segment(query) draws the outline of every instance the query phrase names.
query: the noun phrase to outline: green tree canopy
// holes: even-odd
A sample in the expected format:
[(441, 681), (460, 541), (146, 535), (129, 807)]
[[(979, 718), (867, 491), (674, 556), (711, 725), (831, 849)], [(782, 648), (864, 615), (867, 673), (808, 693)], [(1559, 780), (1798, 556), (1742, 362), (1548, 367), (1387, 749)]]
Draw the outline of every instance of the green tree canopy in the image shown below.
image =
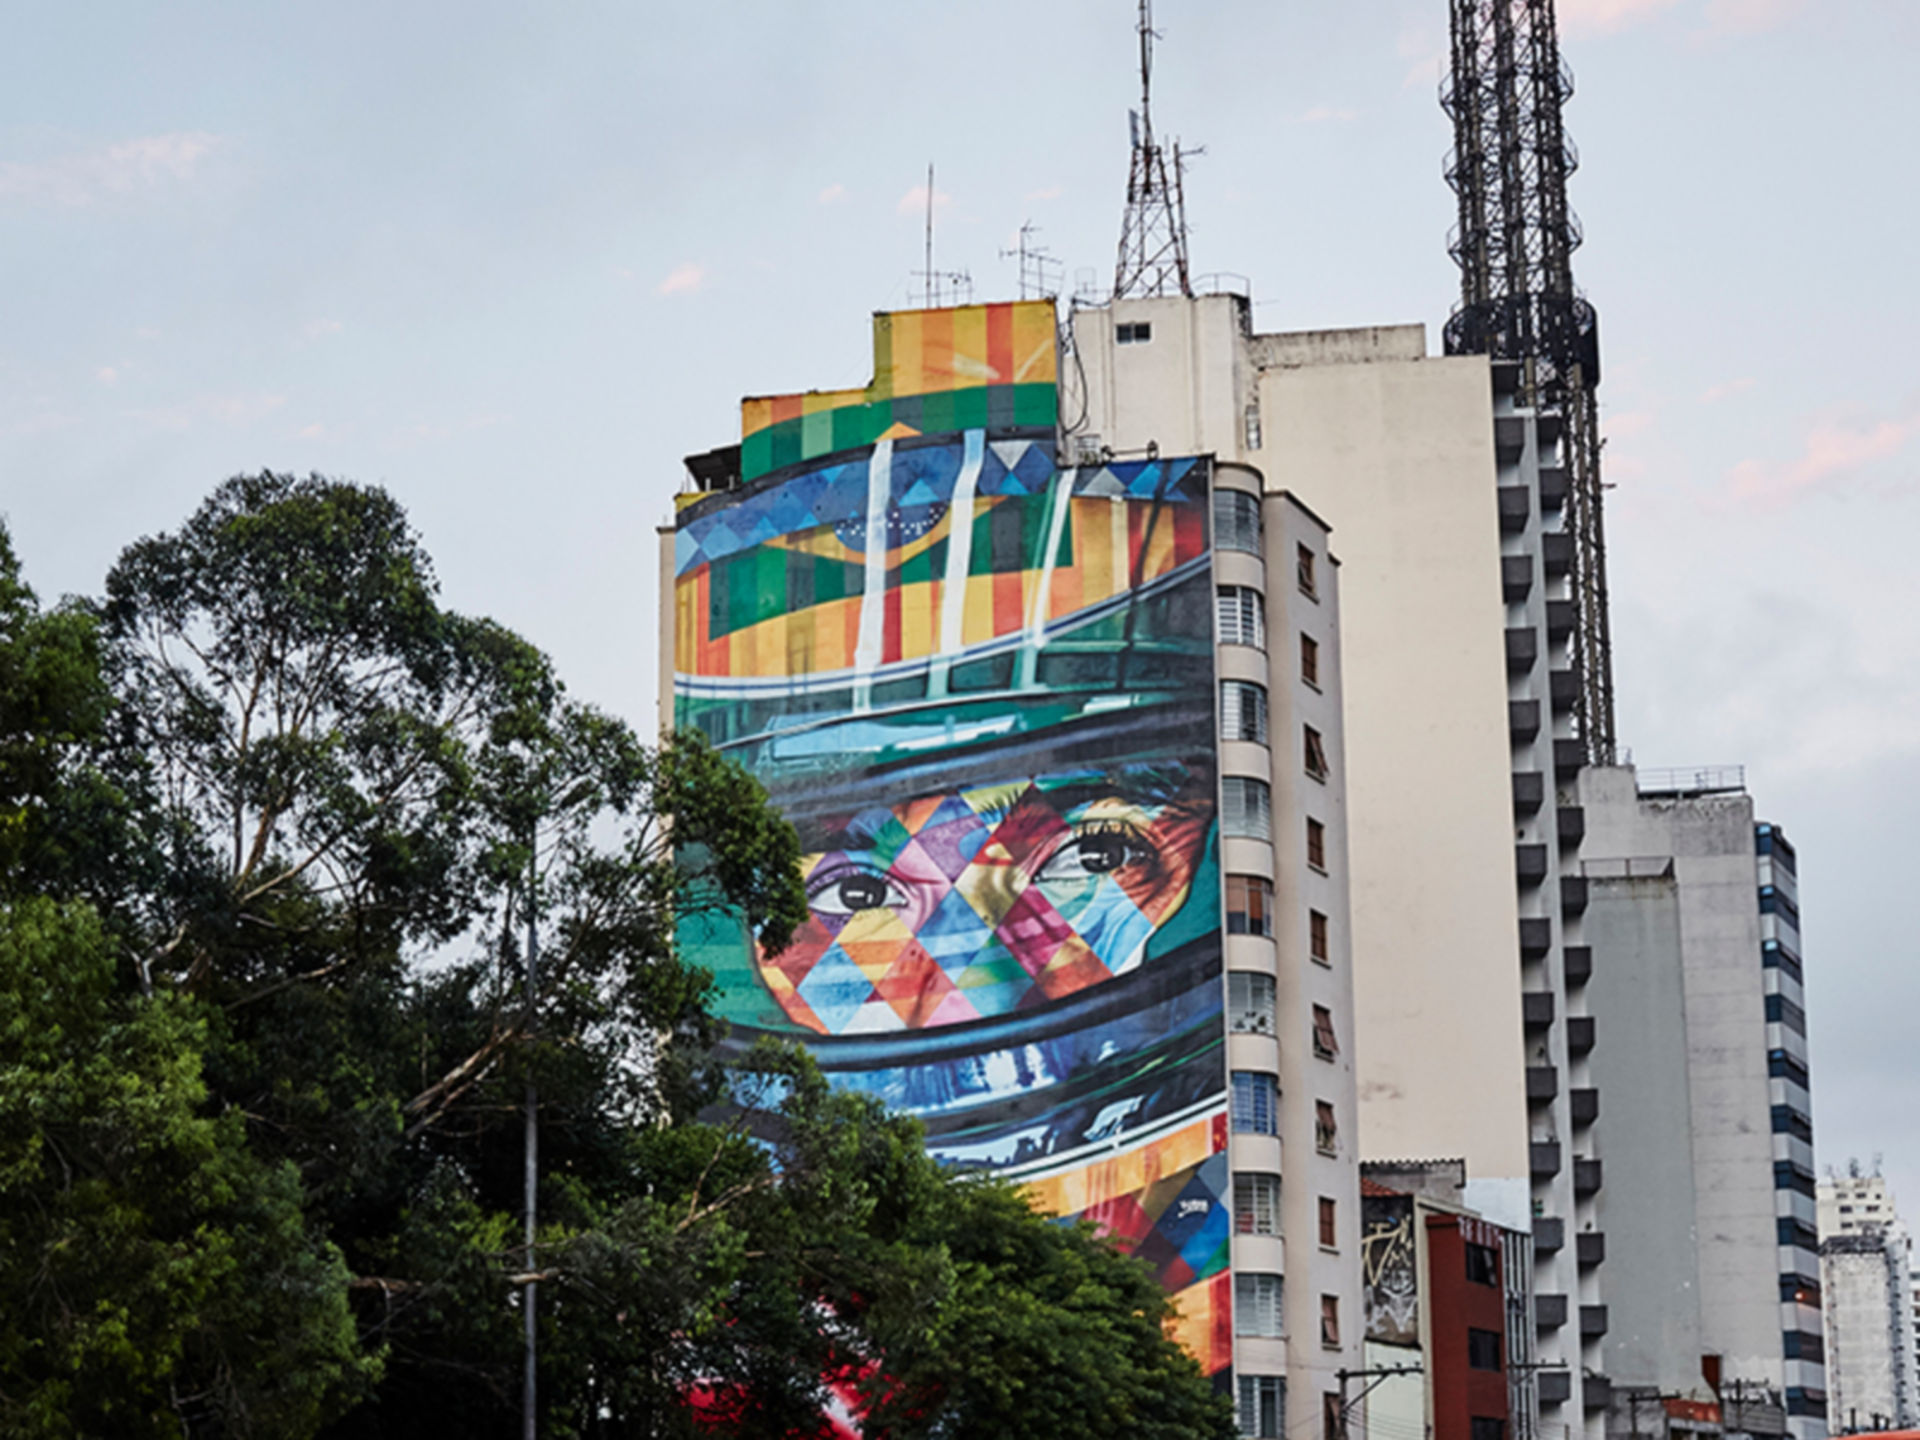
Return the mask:
[[(1167, 1304), (1144, 1269), (1089, 1233), (1036, 1216), (1004, 1185), (945, 1173), (924, 1154), (917, 1125), (829, 1088), (798, 1051), (764, 1050), (731, 1075), (715, 1066), (707, 977), (680, 959), (675, 924), (693, 906), (725, 906), (776, 950), (804, 915), (796, 838), (753, 779), (692, 734), (649, 747), (618, 720), (570, 697), (543, 653), (502, 627), (443, 608), (424, 548), (389, 494), (336, 481), (261, 473), (227, 482), (178, 530), (133, 544), (108, 576), (105, 602), (41, 612), (0, 535), (0, 1287), (28, 1298), (0, 1322), (0, 1425), (29, 1434), (517, 1435), (522, 1294), (538, 1281), (543, 1435), (824, 1435), (835, 1394), (866, 1409), (869, 1435), (1221, 1436), (1227, 1411), (1163, 1330)], [(522, 1100), (531, 1081), (541, 1095), (541, 1227), (533, 1272), (521, 1242)], [(528, 920), (541, 937), (530, 999)]]

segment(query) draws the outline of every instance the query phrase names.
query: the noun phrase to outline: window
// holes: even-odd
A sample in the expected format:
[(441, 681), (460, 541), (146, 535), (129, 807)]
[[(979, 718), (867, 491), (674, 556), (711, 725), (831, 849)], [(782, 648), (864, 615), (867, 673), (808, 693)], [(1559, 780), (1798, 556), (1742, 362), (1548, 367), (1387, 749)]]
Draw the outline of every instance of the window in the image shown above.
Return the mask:
[(1338, 1296), (1322, 1294), (1320, 1301), (1320, 1320), (1321, 1342), (1325, 1348), (1337, 1348), (1341, 1345)]
[(1272, 882), (1260, 877), (1229, 874), (1226, 878), (1227, 933), (1272, 937), (1274, 908)]
[(1223, 488), (1214, 490), (1212, 501), (1214, 528), (1215, 548), (1260, 554), (1261, 549), (1261, 509), (1259, 497), (1241, 490)]
[[(1810, 1119), (1795, 1107), (1783, 1104), (1771, 1106), (1771, 1132), (1789, 1134), (1811, 1145), (1813, 1137)], [(1851, 1207), (1842, 1205), (1840, 1209), (1841, 1213), (1851, 1213)]]
[(1331, 1010), (1326, 1006), (1314, 1005), (1311, 1010), (1313, 1052), (1317, 1058), (1330, 1061), (1338, 1056), (1338, 1047)]
[(1306, 824), (1306, 837), (1307, 863), (1313, 868), (1324, 873), (1326, 869), (1325, 826), (1317, 820), (1308, 817)]
[(1231, 776), (1222, 779), (1222, 830), (1225, 835), (1258, 840), (1271, 840), (1271, 791), (1266, 782), (1252, 778)]
[(1312, 960), (1323, 965), (1330, 965), (1330, 958), (1328, 928), (1328, 917), (1321, 912), (1309, 910), (1309, 955)]
[(1257, 405), (1249, 404), (1244, 411), (1244, 448), (1250, 451), (1260, 449), (1262, 445), (1262, 429), (1260, 412)]
[(1151, 322), (1118, 323), (1115, 328), (1115, 338), (1117, 344), (1145, 343), (1151, 340)]
[(1266, 1135), (1277, 1135), (1277, 1080), (1273, 1075), (1261, 1072), (1235, 1071), (1232, 1075), (1232, 1127), (1235, 1132)]
[(1280, 1228), (1280, 1176), (1270, 1173), (1237, 1173), (1234, 1177), (1234, 1209), (1236, 1233), (1252, 1235), (1277, 1235)]
[(1221, 735), (1224, 740), (1244, 741), (1264, 745), (1268, 743), (1268, 695), (1265, 687), (1256, 683), (1242, 680), (1225, 680), (1220, 683), (1221, 709)]
[(1798, 1331), (1785, 1331), (1783, 1335), (1783, 1358), (1804, 1360), (1815, 1363), (1824, 1363), (1824, 1347), (1822, 1337)]
[(1279, 1274), (1240, 1271), (1235, 1274), (1235, 1333), (1239, 1335), (1277, 1338), (1282, 1336), (1282, 1278)]
[(1317, 597), (1316, 574), (1316, 557), (1310, 547), (1302, 544), (1297, 547), (1297, 578), (1300, 591), (1310, 597)]
[(1245, 645), (1265, 649), (1265, 627), (1264, 600), (1259, 591), (1246, 586), (1219, 586), (1216, 591), (1219, 643)]
[(1465, 1246), (1465, 1264), (1466, 1278), (1470, 1283), (1498, 1287), (1500, 1283), (1499, 1259), (1495, 1250), (1489, 1246), (1468, 1242)]
[(1311, 726), (1304, 726), (1303, 731), (1303, 757), (1304, 769), (1310, 777), (1323, 782), (1327, 779), (1329, 769), (1321, 733)]
[(1506, 1422), (1500, 1418), (1470, 1417), (1470, 1429), (1469, 1440), (1506, 1440)]
[(1807, 1069), (1804, 1064), (1783, 1049), (1769, 1050), (1769, 1075), (1774, 1078), (1786, 1078), (1803, 1088), (1807, 1087), (1809, 1082)]
[(1782, 1303), (1804, 1305), (1818, 1310), (1822, 1304), (1822, 1289), (1818, 1280), (1808, 1275), (1784, 1274), (1779, 1277), (1779, 1294)]
[(1276, 983), (1274, 977), (1264, 974), (1234, 971), (1228, 974), (1230, 1028), (1235, 1033), (1273, 1034), (1275, 1030), (1275, 1009)]
[(1318, 1229), (1318, 1243), (1323, 1247), (1330, 1249), (1337, 1248), (1337, 1211), (1336, 1202), (1333, 1198), (1323, 1196), (1318, 1198), (1317, 1207)]
[(1765, 996), (1765, 1013), (1768, 1021), (1782, 1024), (1788, 1029), (1802, 1036), (1806, 1035), (1806, 1023), (1804, 1009), (1777, 993)]
[(1337, 1129), (1334, 1107), (1329, 1101), (1315, 1101), (1315, 1133), (1316, 1147), (1322, 1153), (1331, 1155), (1337, 1152)]
[(1322, 1440), (1345, 1440), (1344, 1410), (1339, 1394), (1332, 1392), (1323, 1394), (1322, 1415)]
[(1500, 1332), (1469, 1327), (1467, 1341), (1468, 1364), (1472, 1369), (1498, 1372), (1502, 1367), (1502, 1336)]
[(1299, 635), (1300, 647), (1300, 677), (1303, 682), (1317, 689), (1319, 688), (1319, 643), (1311, 636), (1303, 632)]
[(1284, 1412), (1285, 1380), (1279, 1376), (1236, 1373), (1238, 1391), (1239, 1433), (1243, 1436), (1267, 1440), (1285, 1435)]

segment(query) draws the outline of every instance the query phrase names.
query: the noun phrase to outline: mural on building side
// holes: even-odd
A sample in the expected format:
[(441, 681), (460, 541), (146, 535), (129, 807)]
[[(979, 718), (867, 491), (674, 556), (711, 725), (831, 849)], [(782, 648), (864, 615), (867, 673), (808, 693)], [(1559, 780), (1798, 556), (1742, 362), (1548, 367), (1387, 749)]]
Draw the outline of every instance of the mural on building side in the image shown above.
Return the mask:
[[(1211, 1373), (1231, 1365), (1227, 1142), (1207, 465), (1191, 458), (1062, 467), (1054, 452), (1054, 320), (1049, 302), (876, 317), (876, 383), (865, 390), (747, 402), (742, 486), (683, 503), (675, 537), (676, 714), (754, 772), (802, 836), (809, 916), (786, 951), (763, 957), (738, 927), (697, 921), (682, 938), (692, 958), (714, 972), (736, 1045), (769, 1035), (805, 1040), (835, 1084), (867, 1091), (921, 1118), (937, 1156), (1021, 1178), (1048, 1209), (1097, 1221), (1152, 1264), (1180, 1305), (1179, 1335)], [(773, 430), (758, 462), (744, 455)]]

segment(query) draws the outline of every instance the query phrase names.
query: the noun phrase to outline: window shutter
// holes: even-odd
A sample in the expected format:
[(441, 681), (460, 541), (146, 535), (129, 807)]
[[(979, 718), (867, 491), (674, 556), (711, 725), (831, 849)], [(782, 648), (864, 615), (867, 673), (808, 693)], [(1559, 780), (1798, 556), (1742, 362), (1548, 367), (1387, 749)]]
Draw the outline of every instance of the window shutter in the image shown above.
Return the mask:
[(1221, 681), (1221, 724), (1223, 739), (1268, 744), (1268, 698), (1266, 688), (1254, 682), (1238, 680)]
[(1222, 780), (1223, 830), (1230, 836), (1271, 841), (1271, 789), (1265, 782), (1254, 778), (1229, 776)]
[(1277, 1338), (1282, 1335), (1282, 1277), (1273, 1273), (1241, 1271), (1235, 1274), (1235, 1333), (1243, 1335)]

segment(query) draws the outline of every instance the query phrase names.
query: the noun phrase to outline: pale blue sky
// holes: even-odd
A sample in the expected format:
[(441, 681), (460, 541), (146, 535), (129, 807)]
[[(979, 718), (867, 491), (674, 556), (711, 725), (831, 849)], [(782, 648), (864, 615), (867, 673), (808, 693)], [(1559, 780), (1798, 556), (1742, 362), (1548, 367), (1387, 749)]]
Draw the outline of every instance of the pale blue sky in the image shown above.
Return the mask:
[[(123, 543), (176, 522), (223, 476), (265, 466), (384, 482), (413, 510), (455, 606), (498, 616), (556, 653), (577, 691), (646, 725), (652, 713), (656, 611), (653, 538), (686, 454), (734, 439), (740, 393), (863, 382), (868, 311), (907, 303), (922, 227), (909, 193), (937, 163), (939, 264), (970, 269), (980, 298), (1012, 294), (1016, 271), (998, 253), (1027, 218), (1072, 272), (1112, 267), (1133, 97), (1131, 0), (653, 4), (12, 4), (0, 68), (0, 505), (43, 592), (92, 591)], [(1745, 763), (1759, 803), (1801, 846), (1818, 1147), (1822, 1164), (1881, 1151), (1913, 1217), (1920, 1218), (1920, 1066), (1913, 1041), (1920, 959), (1903, 898), (1920, 790), (1920, 380), (1915, 379), (1919, 5), (1903, 0), (1563, 0), (1564, 51), (1579, 81), (1567, 123), (1585, 161), (1572, 190), (1589, 238), (1575, 269), (1602, 315), (1620, 731), (1642, 764)], [(1445, 0), (1160, 0), (1159, 126), (1208, 151), (1189, 172), (1195, 267), (1250, 275), (1263, 330), (1425, 320), (1436, 338), (1455, 289), (1443, 242), (1454, 211), (1439, 172), (1451, 135), (1436, 102)]]

